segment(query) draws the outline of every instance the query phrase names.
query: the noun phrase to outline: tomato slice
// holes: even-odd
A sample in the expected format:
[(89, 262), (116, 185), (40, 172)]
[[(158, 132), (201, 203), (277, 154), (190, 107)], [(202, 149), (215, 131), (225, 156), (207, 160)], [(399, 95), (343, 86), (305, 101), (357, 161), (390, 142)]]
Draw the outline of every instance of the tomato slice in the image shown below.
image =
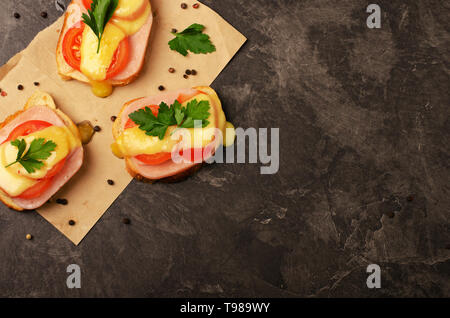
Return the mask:
[(43, 192), (49, 188), (53, 180), (53, 178), (49, 178), (45, 179), (46, 178), (39, 180), (40, 181), (33, 186), (29, 188), (20, 195), (14, 198), (27, 199), (33, 199), (39, 197)]
[(44, 121), (32, 120), (34, 121), (29, 121), (22, 124), (18, 126), (12, 131), (8, 137), (3, 143), (9, 142), (9, 141), (17, 139), (17, 138), (22, 136), (26, 136), (30, 134), (44, 129), (53, 125), (49, 123)]
[[(145, 106), (139, 109), (145, 109), (145, 107), (149, 107), (151, 110), (154, 116), (158, 116), (159, 108), (159, 106), (157, 105), (152, 105), (148, 106)], [(137, 126), (131, 118), (130, 117), (125, 125), (124, 129), (126, 129), (133, 128)]]
[(80, 70), (81, 58), (81, 54), (80, 50), (82, 38), (82, 35), (84, 30), (85, 24), (80, 22), (73, 27), (67, 31), (65, 36), (63, 40), (63, 56), (65, 60), (73, 69)]
[[(63, 55), (66, 62), (74, 69), (80, 71), (81, 63), (81, 54), (80, 47), (81, 49), (82, 36), (85, 26), (84, 22), (80, 22), (66, 32), (63, 42)], [(106, 79), (112, 78), (121, 72), (127, 66), (130, 55), (130, 47), (128, 38), (124, 38), (120, 43), (114, 54), (111, 64), (107, 70)]]
[(50, 170), (47, 173), (44, 178), (45, 179), (53, 178), (56, 175), (61, 171), (64, 166), (66, 162), (67, 157), (63, 159)]
[(106, 80), (112, 78), (118, 74), (125, 69), (129, 61), (130, 53), (130, 47), (129, 42), (127, 37), (126, 36), (120, 43), (114, 55), (110, 66), (107, 72)]
[(92, 5), (93, 0), (83, 0), (83, 3), (86, 9), (90, 9), (91, 7), (91, 3)]
[(147, 154), (135, 156), (136, 159), (147, 165), (158, 165), (163, 163), (171, 159), (171, 153), (163, 152), (155, 154), (149, 155), (147, 155)]

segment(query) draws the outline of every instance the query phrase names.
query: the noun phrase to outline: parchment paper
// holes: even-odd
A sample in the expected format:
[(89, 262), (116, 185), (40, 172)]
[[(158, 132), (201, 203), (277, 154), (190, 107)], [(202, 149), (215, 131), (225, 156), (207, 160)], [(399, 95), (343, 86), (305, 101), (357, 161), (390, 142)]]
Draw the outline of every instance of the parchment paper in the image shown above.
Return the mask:
[[(113, 141), (111, 116), (117, 114), (124, 102), (135, 98), (159, 93), (158, 86), (163, 85), (168, 90), (201, 85), (210, 85), (246, 41), (245, 37), (212, 10), (203, 4), (197, 9), (192, 9), (192, 4), (198, 1), (184, 0), (190, 7), (184, 11), (180, 7), (180, 0), (151, 0), (155, 18), (145, 65), (139, 78), (129, 86), (116, 88), (112, 96), (105, 99), (99, 99), (92, 94), (88, 85), (75, 81), (64, 82), (57, 74), (55, 52), (63, 17), (40, 33), (36, 37), (26, 49), (12, 58), (8, 63), (0, 68), (0, 88), (9, 95), (0, 98), (0, 121), (21, 108), (35, 90), (33, 82), (40, 82), (39, 89), (52, 95), (58, 107), (72, 118), (76, 122), (90, 120), (93, 125), (99, 125), (102, 129), (85, 148), (85, 161), (81, 170), (55, 197), (66, 198), (70, 203), (66, 206), (50, 203), (39, 209), (38, 213), (71, 240), (77, 246), (114, 201), (131, 181), (131, 177), (126, 173), (123, 160), (119, 160), (111, 154), (110, 145)], [(174, 37), (169, 33), (173, 27), (181, 31), (193, 23), (199, 23), (206, 26), (205, 32), (209, 34), (217, 49), (215, 53), (204, 55), (190, 54), (186, 57), (169, 49), (167, 42)], [(195, 69), (199, 74), (186, 80), (182, 77), (186, 69)], [(76, 226), (69, 226), (68, 220), (76, 220)], [(175, 68), (177, 73), (172, 74), (167, 71), (171, 67)], [(108, 179), (114, 180), (115, 185), (111, 186), (106, 183)], [(16, 88), (21, 83), (25, 88), (21, 92)]]

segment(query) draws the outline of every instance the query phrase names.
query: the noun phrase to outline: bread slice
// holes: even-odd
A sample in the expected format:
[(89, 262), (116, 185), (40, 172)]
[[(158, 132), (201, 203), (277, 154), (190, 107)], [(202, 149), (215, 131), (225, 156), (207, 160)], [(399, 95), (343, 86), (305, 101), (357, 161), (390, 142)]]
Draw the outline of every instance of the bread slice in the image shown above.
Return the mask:
[[(44, 92), (40, 91), (36, 91), (28, 100), (25, 105), (23, 110), (20, 110), (13, 114), (7, 117), (0, 125), (0, 131), (6, 126), (14, 120), (20, 115), (31, 108), (37, 106), (44, 106), (50, 108), (64, 123), (74, 135), (77, 138), (81, 140), (81, 138), (77, 127), (74, 123), (69, 117), (56, 107), (55, 103), (52, 97), (48, 94)], [(13, 199), (0, 189), (0, 199), (4, 204), (12, 209), (23, 212), (24, 208), (15, 203)]]
[[(135, 34), (129, 37), (131, 49), (131, 55), (129, 64), (125, 70), (108, 81), (112, 86), (123, 86), (127, 85), (136, 79), (141, 71), (144, 64), (153, 18), (153, 14), (150, 14), (147, 23)], [(63, 54), (63, 41), (67, 31), (76, 24), (82, 20), (82, 13), (87, 12), (83, 5), (82, 0), (72, 0), (66, 11), (63, 25), (58, 42), (56, 52), (56, 60), (58, 73), (63, 80), (70, 80), (74, 79), (82, 82), (89, 83), (89, 79), (84, 74), (77, 70), (72, 68), (65, 60)]]
[[(181, 169), (177, 174), (163, 178), (157, 179), (151, 179), (146, 177), (139, 173), (138, 169), (135, 166), (130, 158), (125, 158), (125, 163), (127, 172), (134, 178), (139, 181), (147, 183), (163, 182), (164, 183), (173, 183), (182, 181), (199, 171), (204, 164), (205, 163), (201, 163), (195, 164), (186, 169)], [(125, 103), (115, 121), (113, 125), (113, 135), (115, 140), (119, 138), (123, 131), (124, 122), (122, 120), (124, 113), (130, 105), (140, 101), (145, 98), (138, 98)], [(200, 87), (194, 87), (194, 89), (207, 93), (213, 98), (219, 101), (218, 95), (210, 87), (202, 86)], [(176, 97), (172, 99), (172, 103), (176, 99)]]

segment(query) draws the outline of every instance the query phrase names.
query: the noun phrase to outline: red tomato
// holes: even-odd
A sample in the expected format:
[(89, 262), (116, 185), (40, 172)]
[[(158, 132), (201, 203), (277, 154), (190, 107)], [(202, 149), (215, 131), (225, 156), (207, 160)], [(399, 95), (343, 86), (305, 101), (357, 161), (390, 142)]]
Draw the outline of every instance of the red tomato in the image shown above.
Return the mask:
[(158, 165), (163, 163), (171, 159), (171, 153), (163, 152), (159, 153), (150, 155), (145, 155), (147, 154), (135, 156), (136, 159), (147, 165)]
[[(80, 22), (73, 27), (67, 31), (63, 41), (63, 55), (66, 62), (73, 68), (80, 71), (81, 57), (81, 53), (80, 51), (82, 39), (82, 35), (85, 27), (84, 23)], [(115, 52), (110, 66), (107, 72), (106, 79), (110, 79), (118, 74), (127, 66), (129, 59), (130, 52), (130, 48), (128, 38), (124, 38), (119, 44), (118, 48)]]
[(22, 124), (18, 126), (12, 131), (8, 137), (3, 143), (5, 143), (9, 141), (17, 139), (17, 138), (22, 136), (26, 136), (30, 134), (44, 129), (48, 127), (52, 126), (52, 124), (43, 121), (33, 120), (34, 121), (29, 121)]
[(20, 195), (15, 198), (26, 199), (33, 199), (39, 197), (43, 192), (49, 188), (53, 180), (53, 178), (46, 178), (39, 180), (39, 182), (25, 191)]
[(202, 94), (207, 95), (207, 94), (201, 91), (196, 91), (195, 93), (191, 94), (180, 94), (177, 100), (180, 104), (182, 104), (188, 100), (189, 100), (194, 97), (200, 94)]
[(53, 178), (56, 175), (61, 171), (65, 164), (67, 157), (63, 159), (50, 170), (49, 170), (44, 178), (45, 179)]
[(112, 78), (124, 70), (127, 65), (129, 61), (130, 53), (130, 47), (129, 42), (127, 37), (120, 42), (120, 43), (113, 57), (112, 62), (107, 72), (106, 80)]
[(65, 60), (73, 69), (80, 70), (81, 57), (80, 46), (81, 48), (82, 35), (84, 28), (85, 24), (81, 22), (70, 29), (67, 32), (63, 40), (63, 55)]
[(86, 9), (90, 9), (91, 7), (91, 3), (92, 5), (93, 0), (83, 0), (83, 3)]
[[(145, 109), (145, 107), (149, 107), (151, 110), (154, 116), (158, 116), (159, 108), (159, 106), (157, 105), (152, 105), (148, 106), (145, 106), (140, 109)], [(125, 129), (127, 129), (132, 128), (138, 126), (132, 121), (133, 120), (129, 118), (124, 128)]]

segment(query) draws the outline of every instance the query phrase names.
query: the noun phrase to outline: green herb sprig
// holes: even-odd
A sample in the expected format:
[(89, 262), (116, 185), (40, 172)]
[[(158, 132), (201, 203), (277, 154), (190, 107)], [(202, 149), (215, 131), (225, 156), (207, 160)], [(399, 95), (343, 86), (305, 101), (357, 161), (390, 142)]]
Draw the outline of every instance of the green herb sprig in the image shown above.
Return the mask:
[(183, 31), (179, 33), (171, 33), (176, 37), (168, 43), (171, 49), (178, 52), (184, 56), (188, 55), (188, 51), (197, 54), (203, 53), (203, 54), (215, 52), (217, 48), (211, 43), (209, 35), (202, 32), (206, 28), (200, 24), (193, 24), (187, 28)]
[(27, 147), (27, 142), (23, 139), (17, 139), (11, 142), (12, 145), (18, 148), (17, 160), (5, 167), (7, 168), (17, 163), (21, 164), (25, 168), (28, 173), (33, 173), (37, 170), (40, 170), (45, 164), (40, 160), (45, 160), (49, 158), (51, 154), (55, 149), (57, 145), (51, 140), (47, 141), (43, 138), (39, 138), (32, 141), (28, 150), (24, 153)]
[(93, 0), (91, 7), (88, 11), (89, 14), (83, 13), (82, 17), (85, 24), (89, 26), (98, 38), (98, 44), (97, 53), (99, 53), (101, 41), (106, 25), (113, 15), (118, 5), (119, 0)]
[(169, 126), (176, 125), (180, 128), (194, 128), (195, 121), (198, 120), (202, 121), (202, 129), (208, 126), (210, 122), (207, 120), (210, 115), (210, 105), (209, 101), (198, 101), (195, 99), (191, 101), (184, 108), (177, 100), (169, 107), (166, 103), (162, 102), (159, 106), (159, 111), (157, 116), (155, 116), (150, 108), (146, 107), (129, 114), (129, 118), (138, 125), (140, 129), (145, 131), (148, 136), (158, 136), (160, 140), (163, 140)]

